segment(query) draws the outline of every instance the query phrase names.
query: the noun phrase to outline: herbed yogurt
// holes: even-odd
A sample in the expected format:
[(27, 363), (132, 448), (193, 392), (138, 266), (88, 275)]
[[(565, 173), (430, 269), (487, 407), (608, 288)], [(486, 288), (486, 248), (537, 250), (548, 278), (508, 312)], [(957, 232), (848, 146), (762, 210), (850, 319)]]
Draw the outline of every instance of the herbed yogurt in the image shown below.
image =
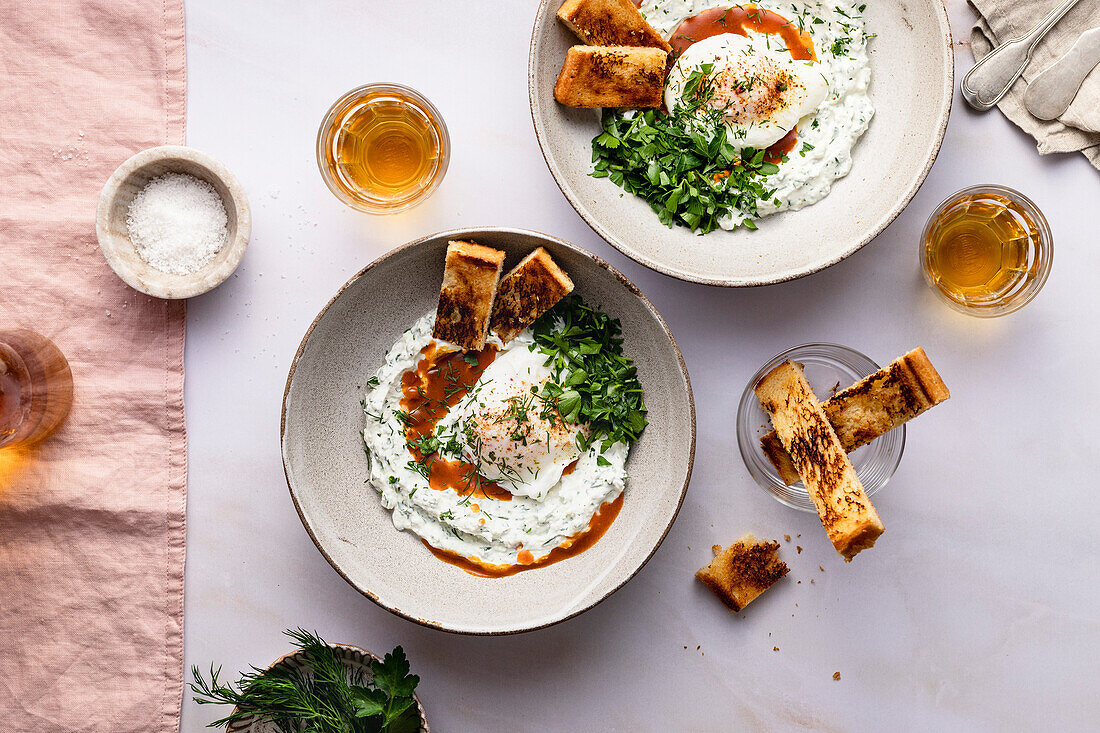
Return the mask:
[[(362, 435), (370, 460), (369, 484), (380, 494), (382, 505), (392, 512), (393, 525), (400, 530), (410, 530), (434, 547), (494, 565), (516, 565), (521, 547), (538, 560), (570, 537), (585, 530), (601, 505), (617, 498), (625, 486), (628, 445), (619, 442), (602, 451), (600, 441), (581, 454), (572, 473), (564, 475), (540, 500), (516, 494), (508, 501), (486, 497), (479, 492), (474, 496), (462, 496), (454, 489), (438, 490), (431, 488), (426, 478), (409, 465), (413, 457), (407, 446), (403, 425), (397, 416), (402, 398), (402, 374), (416, 367), (423, 349), (436, 341), (431, 335), (435, 313), (429, 313), (417, 321), (392, 347), (364, 399), (365, 426)], [(513, 349), (530, 348), (535, 341), (529, 328), (506, 345), (491, 337), (491, 343), (501, 348), (497, 358)]]
[[(767, 187), (776, 190), (772, 198), (758, 202), (758, 216), (762, 217), (786, 210), (797, 210), (821, 200), (828, 195), (835, 181), (849, 173), (852, 166), (852, 148), (869, 126), (874, 110), (869, 93), (871, 74), (866, 42), (873, 36), (867, 34), (862, 13), (863, 0), (790, 0), (783, 2), (761, 0), (751, 5), (777, 13), (809, 33), (813, 39), (820, 71), (828, 86), (828, 95), (816, 111), (799, 122), (797, 144), (777, 173), (767, 178)], [(718, 0), (644, 0), (640, 7), (643, 16), (667, 41), (683, 21), (710, 9), (729, 7), (731, 3)], [(726, 229), (734, 229), (743, 219), (733, 215), (720, 220), (719, 224)], [(765, 42), (765, 34), (750, 32), (749, 36)]]

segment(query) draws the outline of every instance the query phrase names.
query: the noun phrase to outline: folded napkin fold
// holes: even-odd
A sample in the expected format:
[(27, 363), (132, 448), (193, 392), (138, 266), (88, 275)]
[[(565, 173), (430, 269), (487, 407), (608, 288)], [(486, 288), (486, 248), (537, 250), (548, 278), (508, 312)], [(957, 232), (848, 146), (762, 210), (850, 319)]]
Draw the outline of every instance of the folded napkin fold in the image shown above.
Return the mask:
[(185, 53), (182, 0), (53, 0), (0, 3), (0, 121), (0, 328), (26, 326), (49, 336), (66, 355), (74, 375), (74, 404), (67, 421), (53, 437), (33, 448), (0, 448), (0, 731), (7, 733), (178, 733), (181, 701), (186, 458), (183, 400), (184, 305), (140, 295), (114, 275), (96, 246), (95, 213), (99, 191), (114, 169), (133, 153), (150, 146), (184, 141)]
[[(1058, 119), (1049, 121), (1040, 120), (1029, 113), (1023, 102), (1028, 83), (1070, 49), (1082, 32), (1100, 25), (1100, 0), (1083, 0), (1060, 21), (1038, 45), (1027, 68), (998, 106), (1011, 121), (1037, 140), (1039, 154), (1081, 152), (1100, 170), (1100, 68), (1094, 70), (1087, 78), (1070, 107)], [(999, 44), (1025, 34), (1059, 4), (1062, 0), (967, 0), (979, 17), (971, 32), (971, 49), (977, 62)]]

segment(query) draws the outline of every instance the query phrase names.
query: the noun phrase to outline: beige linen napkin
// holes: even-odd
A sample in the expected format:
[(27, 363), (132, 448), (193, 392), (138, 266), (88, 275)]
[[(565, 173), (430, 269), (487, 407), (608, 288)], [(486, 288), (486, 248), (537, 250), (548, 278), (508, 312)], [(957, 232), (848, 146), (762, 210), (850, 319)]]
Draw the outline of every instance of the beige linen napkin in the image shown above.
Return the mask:
[(144, 147), (184, 141), (185, 55), (182, 0), (11, 0), (0, 5), (0, 327), (29, 327), (50, 336), (70, 360), (75, 383), (74, 405), (60, 432), (34, 449), (0, 448), (0, 730), (4, 733), (174, 733), (178, 731), (182, 685), (182, 629), (186, 456), (183, 399), (184, 304), (153, 299), (130, 289), (111, 272), (97, 246), (94, 219), (99, 190), (119, 163)]
[[(1090, 74), (1068, 110), (1057, 120), (1045, 121), (1037, 119), (1028, 112), (1023, 102), (1027, 84), (1069, 50), (1083, 31), (1100, 25), (1100, 0), (1083, 0), (1064, 17), (1036, 47), (1030, 63), (1020, 79), (997, 106), (1013, 122), (1037, 140), (1039, 153), (1044, 154), (1080, 151), (1100, 170), (1100, 67)], [(967, 0), (979, 16), (971, 34), (971, 48), (976, 61), (988, 54), (996, 45), (1026, 33), (1059, 4), (1062, 0)]]

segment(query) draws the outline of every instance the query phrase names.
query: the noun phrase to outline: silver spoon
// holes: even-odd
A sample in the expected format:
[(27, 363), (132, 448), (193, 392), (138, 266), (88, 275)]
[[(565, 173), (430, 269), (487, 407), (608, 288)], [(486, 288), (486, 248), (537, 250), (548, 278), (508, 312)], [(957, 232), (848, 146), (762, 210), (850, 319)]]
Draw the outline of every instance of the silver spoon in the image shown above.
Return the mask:
[(1025, 92), (1024, 103), (1030, 113), (1039, 119), (1050, 120), (1057, 118), (1069, 107), (1088, 74), (1100, 63), (1100, 26), (1084, 32), (1067, 53), (1033, 79)]
[(1013, 39), (999, 46), (973, 66), (962, 80), (961, 89), (962, 95), (969, 105), (978, 111), (986, 111), (1000, 101), (1023, 72), (1029, 62), (1035, 46), (1080, 0), (1065, 0), (1034, 28), (1022, 37)]

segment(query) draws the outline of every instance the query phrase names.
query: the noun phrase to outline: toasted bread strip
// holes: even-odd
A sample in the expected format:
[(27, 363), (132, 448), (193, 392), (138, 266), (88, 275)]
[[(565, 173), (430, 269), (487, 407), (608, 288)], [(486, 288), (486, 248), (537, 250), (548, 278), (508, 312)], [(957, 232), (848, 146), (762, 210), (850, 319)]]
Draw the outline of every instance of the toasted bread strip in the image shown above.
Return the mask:
[(763, 409), (771, 416), (772, 424), (798, 471), (817, 510), (827, 534), (838, 552), (850, 561), (857, 553), (872, 546), (884, 528), (837, 436), (804, 376), (802, 366), (787, 360), (760, 379), (754, 389)]
[(478, 350), (483, 349), (488, 331), (489, 320), (498, 286), (505, 253), (472, 242), (452, 241), (448, 245), (445, 269), (433, 331), (433, 337), (450, 342), (466, 350)]
[(567, 106), (590, 108), (607, 107), (622, 107), (657, 108), (662, 102), (667, 54), (661, 49), (618, 46), (575, 46), (570, 48), (554, 89), (555, 100)]
[(647, 21), (631, 0), (566, 0), (559, 9), (557, 15), (585, 44), (596, 46), (629, 46), (658, 48), (668, 53), (672, 48)]
[[(836, 433), (845, 451), (849, 453), (950, 398), (950, 392), (922, 348), (918, 347), (883, 368), (836, 394), (821, 405), (826, 416)], [(789, 486), (799, 481), (798, 472), (774, 430), (761, 438), (762, 449), (775, 466), (782, 480)]]
[(574, 286), (567, 274), (558, 266), (543, 247), (539, 247), (528, 255), (501, 280), (490, 321), (490, 329), (504, 342), (510, 341), (573, 290)]
[(714, 558), (709, 564), (696, 572), (696, 577), (713, 590), (718, 597), (734, 612), (738, 612), (789, 572), (789, 568), (778, 557), (779, 542), (756, 539), (750, 532), (724, 550), (718, 545), (713, 546)]

